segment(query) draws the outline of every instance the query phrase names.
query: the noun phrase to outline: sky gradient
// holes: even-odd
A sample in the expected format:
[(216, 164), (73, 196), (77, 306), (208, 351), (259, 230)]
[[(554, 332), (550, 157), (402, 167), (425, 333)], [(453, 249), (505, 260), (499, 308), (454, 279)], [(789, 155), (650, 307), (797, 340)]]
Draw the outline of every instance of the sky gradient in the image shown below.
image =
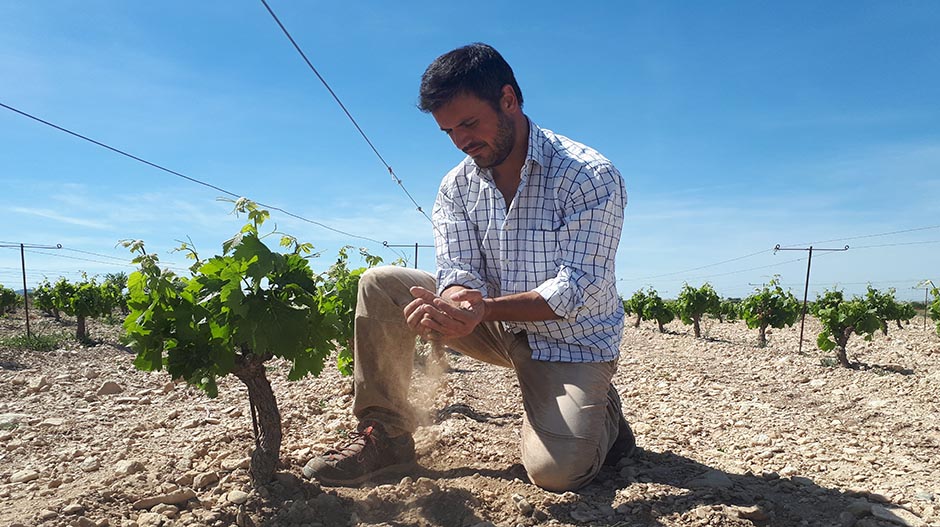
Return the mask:
[[(901, 299), (923, 299), (918, 281), (940, 278), (940, 2), (708, 2), (579, 2), (577, 11), (539, 2), (451, 4), (438, 2), (317, 3), (270, 0), (271, 6), (424, 210), (430, 211), (441, 177), (463, 158), (429, 116), (415, 109), (419, 79), (428, 63), (449, 49), (478, 40), (495, 46), (513, 66), (525, 99), (524, 112), (541, 126), (594, 147), (613, 161), (625, 178), (629, 201), (616, 269), (621, 296), (648, 285), (673, 298), (684, 284), (711, 283), (722, 296), (742, 297), (774, 275), (801, 297), (807, 256), (799, 251), (773, 253), (774, 246), (832, 248), (850, 245), (849, 252), (814, 253), (810, 295), (835, 286), (859, 294), (868, 282), (879, 288), (895, 287)], [(395, 244), (432, 244), (431, 228), (293, 48), (259, 1), (139, 2), (50, 0), (42, 2), (0, 2), (0, 102), (186, 175), (357, 236)], [(0, 243), (63, 244), (64, 250), (26, 252), (28, 281), (133, 270), (118, 239), (142, 239), (170, 265), (185, 266), (182, 256), (169, 251), (187, 236), (208, 257), (242, 225), (215, 191), (147, 166), (0, 108), (0, 197), (3, 207)], [(361, 246), (389, 261), (414, 253), (338, 233), (274, 212), (271, 225), (313, 243), (323, 254), (313, 266), (324, 270), (342, 245)], [(19, 250), (0, 248), (0, 284), (21, 289)], [(418, 266), (433, 272), (433, 250), (421, 248)]]

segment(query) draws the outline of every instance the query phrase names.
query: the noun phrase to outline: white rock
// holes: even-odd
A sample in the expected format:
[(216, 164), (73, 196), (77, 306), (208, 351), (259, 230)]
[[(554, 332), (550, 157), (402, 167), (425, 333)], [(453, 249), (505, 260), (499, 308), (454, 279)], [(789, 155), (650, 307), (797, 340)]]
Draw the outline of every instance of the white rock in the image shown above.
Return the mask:
[(114, 472), (116, 476), (120, 476), (122, 477), (140, 472), (144, 470), (144, 466), (141, 462), (134, 460), (123, 460), (116, 463)]
[(45, 376), (41, 376), (30, 379), (27, 385), (27, 391), (31, 393), (36, 393), (47, 389), (51, 386), (49, 382)]
[(27, 414), (13, 413), (9, 413), (5, 414), (0, 414), (0, 429), (6, 429), (15, 427), (20, 424), (26, 422), (31, 416)]
[(97, 390), (97, 395), (110, 395), (120, 393), (124, 391), (123, 387), (119, 384), (113, 381), (107, 381)]
[(62, 511), (63, 514), (72, 515), (76, 515), (81, 514), (84, 510), (81, 504), (75, 503), (71, 503), (63, 508)]
[(193, 487), (201, 489), (207, 487), (212, 484), (219, 481), (219, 475), (215, 472), (207, 472), (196, 475), (193, 479)]
[(99, 460), (95, 457), (87, 457), (79, 465), (82, 470), (86, 472), (93, 472), (99, 470), (100, 466)]
[(900, 508), (888, 508), (877, 504), (871, 505), (871, 512), (874, 517), (899, 525), (906, 527), (920, 527), (925, 524), (922, 520), (908, 511)]
[(222, 469), (227, 471), (231, 471), (239, 469), (247, 469), (250, 464), (250, 458), (228, 458), (221, 461), (220, 465)]
[(31, 481), (38, 479), (40, 475), (37, 471), (31, 470), (25, 470), (14, 473), (11, 477), (10, 480), (11, 483), (23, 483)]
[(158, 504), (169, 504), (173, 505), (183, 503), (196, 496), (195, 492), (190, 489), (183, 489), (172, 492), (148, 498), (141, 499), (133, 503), (132, 507), (135, 509), (149, 509)]
[(145, 512), (138, 515), (137, 522), (138, 527), (158, 527), (162, 525), (166, 517), (161, 514), (149, 512)]
[(49, 418), (40, 422), (38, 426), (45, 427), (56, 427), (61, 426), (65, 424), (66, 420), (62, 418)]
[(245, 492), (238, 490), (231, 490), (226, 496), (227, 501), (236, 504), (242, 504), (246, 502), (249, 498), (249, 494)]
[(708, 488), (728, 488), (734, 485), (732, 481), (723, 471), (711, 470), (704, 474), (688, 482), (687, 485), (691, 487)]

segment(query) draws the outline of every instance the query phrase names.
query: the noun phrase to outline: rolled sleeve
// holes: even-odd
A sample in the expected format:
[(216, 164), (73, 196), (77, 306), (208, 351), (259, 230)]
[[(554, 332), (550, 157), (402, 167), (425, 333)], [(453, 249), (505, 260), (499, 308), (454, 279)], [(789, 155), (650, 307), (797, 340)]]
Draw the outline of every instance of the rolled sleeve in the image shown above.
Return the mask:
[(452, 284), (480, 290), (485, 297), (488, 292), (483, 276), (484, 261), (475, 227), (467, 218), (463, 208), (457, 205), (447, 181), (440, 188), (432, 213), (433, 220), (437, 270), (436, 277), (439, 295)]
[(560, 265), (556, 276), (540, 284), (534, 290), (542, 296), (557, 315), (563, 318), (573, 318), (582, 310), (593, 311), (606, 306), (610, 282), (614, 279), (614, 263), (623, 223), (623, 215), (626, 199), (621, 176), (611, 164), (602, 164), (594, 170), (574, 189), (566, 203), (566, 214), (559, 232)]

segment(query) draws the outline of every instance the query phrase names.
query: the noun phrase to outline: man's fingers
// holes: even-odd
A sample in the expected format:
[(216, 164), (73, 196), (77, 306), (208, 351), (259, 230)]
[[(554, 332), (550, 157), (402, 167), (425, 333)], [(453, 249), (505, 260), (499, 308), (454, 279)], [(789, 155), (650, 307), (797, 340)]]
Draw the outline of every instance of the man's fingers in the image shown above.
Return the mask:
[(455, 305), (451, 302), (441, 299), (436, 299), (433, 303), (436, 308), (437, 308), (445, 314), (457, 320), (465, 323), (471, 321), (474, 316), (465, 309)]
[(437, 296), (434, 292), (419, 286), (411, 286), (410, 291), (413, 297), (425, 300), (426, 302), (430, 302), (434, 300)]

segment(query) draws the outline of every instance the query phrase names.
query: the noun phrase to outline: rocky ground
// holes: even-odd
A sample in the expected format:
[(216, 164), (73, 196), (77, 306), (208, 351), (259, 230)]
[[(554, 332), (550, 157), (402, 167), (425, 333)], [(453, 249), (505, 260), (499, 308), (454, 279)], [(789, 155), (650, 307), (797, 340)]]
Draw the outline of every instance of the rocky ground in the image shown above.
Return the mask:
[[(803, 354), (797, 353), (798, 327), (774, 332), (766, 349), (755, 348), (756, 333), (740, 323), (706, 322), (706, 338), (696, 339), (677, 321), (662, 335), (650, 324), (626, 328), (621, 363), (615, 379), (641, 448), (634, 458), (602, 471), (596, 482), (576, 493), (548, 493), (528, 483), (518, 455), (521, 406), (513, 373), (450, 354), (448, 372), (422, 366), (415, 370), (414, 395), (427, 416), (416, 436), (421, 468), (412, 474), (354, 489), (326, 488), (303, 480), (300, 467), (317, 453), (341, 441), (352, 426), (350, 381), (328, 368), (321, 377), (288, 383), (283, 363), (268, 369), (283, 417), (282, 467), (274, 484), (252, 490), (245, 467), (253, 444), (246, 389), (234, 378), (223, 381), (217, 400), (169, 379), (166, 374), (135, 371), (131, 354), (117, 344), (119, 327), (95, 322), (90, 328), (99, 345), (81, 346), (69, 340), (51, 352), (34, 352), (0, 344), (0, 525), (163, 526), (207, 525), (432, 526), (602, 525), (607, 526), (940, 526), (940, 338), (917, 323), (867, 342), (853, 337), (848, 356), (864, 365), (858, 371), (840, 368), (812, 345), (818, 327), (808, 320)], [(0, 319), (0, 339), (23, 333), (23, 320), (16, 315)], [(74, 325), (41, 318), (32, 327), (47, 334), (72, 332)]]

